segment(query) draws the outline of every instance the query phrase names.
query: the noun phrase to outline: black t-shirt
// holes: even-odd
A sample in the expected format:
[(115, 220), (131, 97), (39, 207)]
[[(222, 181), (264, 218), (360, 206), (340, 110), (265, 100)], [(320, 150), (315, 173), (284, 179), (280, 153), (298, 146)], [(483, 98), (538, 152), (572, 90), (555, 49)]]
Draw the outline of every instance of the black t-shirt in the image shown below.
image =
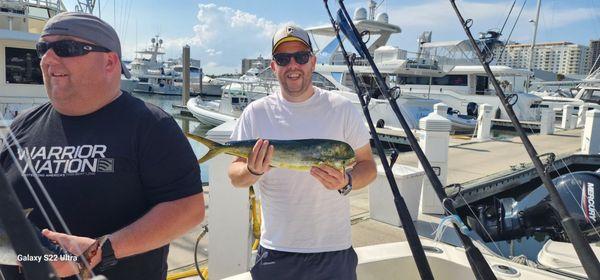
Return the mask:
[[(116, 231), (130, 224), (142, 216), (158, 203), (175, 200), (202, 192), (199, 166), (189, 143), (172, 117), (159, 108), (123, 92), (121, 96), (103, 108), (88, 115), (74, 117), (61, 115), (48, 103), (21, 115), (12, 122), (11, 129), (22, 149), (9, 140), (9, 144), (22, 167), (27, 164), (26, 157), (30, 157), (32, 166), (54, 202), (69, 228), (74, 235), (96, 238)], [(142, 254), (119, 260), (118, 265), (103, 274), (111, 279), (164, 279), (166, 274), (168, 245), (161, 248)], [(0, 162), (21, 202), (25, 208), (35, 208), (29, 217), (39, 228), (49, 228), (31, 194), (10, 153), (4, 148), (0, 154)], [(30, 172), (27, 168), (26, 175), (58, 231), (64, 232)]]

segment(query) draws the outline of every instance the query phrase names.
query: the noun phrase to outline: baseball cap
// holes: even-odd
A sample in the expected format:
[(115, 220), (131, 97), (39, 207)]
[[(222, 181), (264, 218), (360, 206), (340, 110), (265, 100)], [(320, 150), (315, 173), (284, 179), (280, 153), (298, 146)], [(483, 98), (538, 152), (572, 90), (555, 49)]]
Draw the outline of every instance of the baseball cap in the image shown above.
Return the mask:
[(274, 53), (277, 47), (281, 44), (285, 42), (296, 41), (303, 43), (312, 50), (312, 45), (310, 40), (309, 35), (305, 30), (297, 26), (292, 24), (288, 24), (276, 31), (273, 37), (272, 44), (272, 53)]
[(121, 48), (120, 41), (116, 32), (110, 25), (101, 19), (93, 15), (84, 13), (74, 12), (62, 12), (49, 19), (41, 33), (41, 37), (52, 35), (57, 35), (72, 36), (89, 41), (97, 45), (108, 49), (113, 52), (117, 53), (121, 63), (121, 72), (129, 79), (131, 75), (121, 59)]

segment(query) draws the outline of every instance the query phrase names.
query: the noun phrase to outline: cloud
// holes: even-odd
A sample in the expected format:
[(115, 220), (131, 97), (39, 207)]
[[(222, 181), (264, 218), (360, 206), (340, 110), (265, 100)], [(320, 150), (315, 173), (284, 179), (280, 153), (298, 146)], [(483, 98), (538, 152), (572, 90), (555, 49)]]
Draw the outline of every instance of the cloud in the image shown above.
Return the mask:
[(239, 71), (241, 70), (241, 59), (246, 58), (255, 58), (260, 55), (264, 57), (270, 57), (270, 45), (271, 37), (278, 27), (286, 23), (277, 23), (250, 13), (228, 7), (211, 4), (198, 4), (197, 23), (193, 28), (194, 36), (187, 38), (177, 38), (165, 40), (165, 48), (169, 54), (171, 49), (180, 52), (181, 46), (187, 44), (191, 46), (192, 52), (199, 55), (206, 73), (211, 74), (217, 71), (221, 73)]

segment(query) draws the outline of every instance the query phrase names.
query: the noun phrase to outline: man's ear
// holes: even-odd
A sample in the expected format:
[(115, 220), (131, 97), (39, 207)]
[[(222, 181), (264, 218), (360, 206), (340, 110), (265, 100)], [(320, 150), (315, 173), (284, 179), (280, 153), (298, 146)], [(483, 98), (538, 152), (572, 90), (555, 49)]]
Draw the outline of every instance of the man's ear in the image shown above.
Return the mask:
[(106, 67), (106, 71), (110, 73), (112, 73), (115, 71), (121, 72), (121, 64), (120, 60), (118, 56), (115, 52), (109, 52), (107, 55)]
[(271, 60), (270, 64), (270, 68), (275, 75), (275, 70), (276, 64), (274, 60)]

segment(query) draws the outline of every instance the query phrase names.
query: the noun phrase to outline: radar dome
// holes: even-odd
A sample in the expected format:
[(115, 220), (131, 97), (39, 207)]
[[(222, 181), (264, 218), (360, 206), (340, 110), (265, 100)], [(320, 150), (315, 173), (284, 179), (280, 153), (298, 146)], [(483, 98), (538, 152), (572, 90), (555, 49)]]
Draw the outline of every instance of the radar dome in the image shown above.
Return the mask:
[(366, 9), (361, 7), (362, 8), (357, 8), (354, 13), (354, 20), (366, 20), (367, 18), (367, 11)]
[(376, 16), (376, 21), (387, 23), (389, 22), (389, 17), (387, 13), (381, 13)]

